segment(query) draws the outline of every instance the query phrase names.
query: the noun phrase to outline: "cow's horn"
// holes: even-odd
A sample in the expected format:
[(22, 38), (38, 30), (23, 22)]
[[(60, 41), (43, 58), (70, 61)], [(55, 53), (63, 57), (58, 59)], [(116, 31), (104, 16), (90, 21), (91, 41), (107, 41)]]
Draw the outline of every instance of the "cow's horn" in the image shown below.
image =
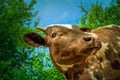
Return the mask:
[(36, 28), (39, 29), (41, 31), (45, 32), (46, 30), (46, 29), (39, 26)]

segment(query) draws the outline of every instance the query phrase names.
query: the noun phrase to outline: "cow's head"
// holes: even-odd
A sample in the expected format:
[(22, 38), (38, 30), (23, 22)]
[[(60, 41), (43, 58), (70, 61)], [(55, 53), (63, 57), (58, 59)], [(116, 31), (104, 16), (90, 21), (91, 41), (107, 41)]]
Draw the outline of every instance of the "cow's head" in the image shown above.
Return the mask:
[(36, 33), (28, 33), (24, 35), (24, 40), (29, 44), (36, 47), (41, 46), (46, 46), (50, 48), (50, 51), (52, 58), (56, 63), (61, 64), (69, 64), (67, 65), (71, 64), (76, 63), (79, 61), (83, 61), (90, 55), (95, 53), (101, 46), (101, 45), (96, 34), (90, 32), (89, 30), (81, 28), (81, 29), (74, 25), (59, 25), (55, 24), (57, 25), (51, 25), (47, 27), (48, 28), (42, 31), (46, 34), (45, 38), (42, 37)]

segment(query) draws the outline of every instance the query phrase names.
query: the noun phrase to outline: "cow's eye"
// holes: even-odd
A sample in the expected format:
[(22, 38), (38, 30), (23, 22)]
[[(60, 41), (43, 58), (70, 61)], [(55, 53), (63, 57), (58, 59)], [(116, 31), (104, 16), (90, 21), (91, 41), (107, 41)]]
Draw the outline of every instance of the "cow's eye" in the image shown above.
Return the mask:
[(55, 38), (57, 34), (55, 33), (53, 33), (52, 36), (52, 38)]

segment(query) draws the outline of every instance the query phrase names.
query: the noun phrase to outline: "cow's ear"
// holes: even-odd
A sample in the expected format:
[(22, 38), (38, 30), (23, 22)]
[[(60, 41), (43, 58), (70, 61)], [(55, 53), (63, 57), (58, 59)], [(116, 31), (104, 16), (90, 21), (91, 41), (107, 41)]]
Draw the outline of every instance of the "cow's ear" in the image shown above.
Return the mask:
[(23, 39), (30, 45), (35, 47), (42, 46), (46, 46), (46, 44), (45, 39), (38, 34), (33, 32), (29, 33), (28, 33), (23, 36)]
[(89, 28), (80, 28), (81, 31), (86, 32), (91, 32), (91, 29)]

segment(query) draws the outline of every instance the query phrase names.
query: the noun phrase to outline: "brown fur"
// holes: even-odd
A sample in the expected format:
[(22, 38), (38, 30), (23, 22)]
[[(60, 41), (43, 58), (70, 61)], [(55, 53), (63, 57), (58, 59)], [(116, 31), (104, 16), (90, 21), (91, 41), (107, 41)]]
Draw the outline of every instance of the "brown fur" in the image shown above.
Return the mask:
[(50, 50), (50, 55), (56, 67), (64, 74), (65, 74), (67, 80), (102, 80), (106, 79), (111, 80), (118, 80), (120, 77), (120, 34), (120, 27), (114, 25), (110, 27), (102, 27), (91, 31), (91, 30), (86, 28), (84, 29), (82, 28), (80, 29), (74, 25), (73, 24), (72, 29), (67, 28), (63, 26), (57, 25), (49, 27), (48, 27), (46, 31), (45, 32), (46, 36), (47, 37), (43, 38), (37, 35), (39, 34), (33, 33), (29, 33), (24, 35), (24, 40), (29, 44), (33, 46), (38, 46), (42, 45), (44, 46), (48, 46)]

